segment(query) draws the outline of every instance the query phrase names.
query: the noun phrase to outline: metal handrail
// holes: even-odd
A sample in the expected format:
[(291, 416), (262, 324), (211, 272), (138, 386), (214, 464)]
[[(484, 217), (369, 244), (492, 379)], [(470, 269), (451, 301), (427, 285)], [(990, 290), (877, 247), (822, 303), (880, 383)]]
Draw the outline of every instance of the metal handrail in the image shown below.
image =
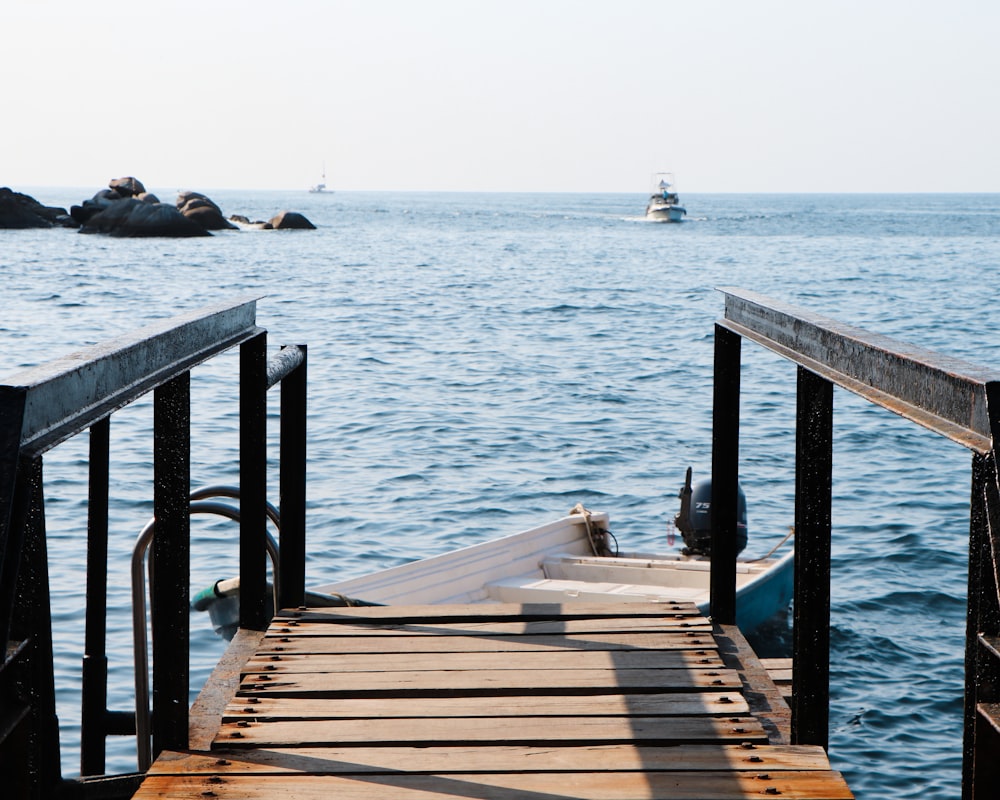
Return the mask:
[(20, 371), (8, 377), (11, 388), (30, 393), (31, 401), (26, 407), (20, 433), (20, 448), (23, 456), (41, 454), (178, 375), (257, 335), (261, 329), (256, 326), (256, 297), (244, 297), (155, 322), (136, 331), (41, 365)]
[[(145, 558), (154, 533), (156, 519), (152, 518), (142, 529), (135, 543), (131, 561), (135, 702), (135, 722), (138, 769), (144, 772), (152, 765), (151, 728), (151, 713), (149, 703), (149, 674), (146, 595)], [(223, 497), (240, 500), (239, 487), (217, 485), (202, 487), (191, 492), (190, 514), (210, 514), (225, 517), (238, 523), (241, 517), (240, 510), (227, 504), (205, 500), (211, 497)], [(278, 545), (269, 531), (266, 540), (266, 548), (272, 564), (274, 601), (277, 609), (279, 593), (279, 560)], [(280, 513), (271, 503), (267, 503), (267, 516), (280, 532)], [(154, 564), (150, 558), (148, 566), (150, 588), (154, 580)]]
[[(110, 462), (109, 422), (117, 411), (144, 396), (153, 396), (153, 510), (157, 522), (149, 552), (159, 579), (141, 592), (143, 609), (147, 590), (154, 598), (148, 611), (156, 634), (149, 642), (145, 674), (153, 673), (145, 704), (153, 703), (152, 717), (140, 715), (139, 726), (152, 731), (153, 751), (184, 749), (189, 739), (189, 634), (190, 512), (219, 513), (237, 520), (239, 512), (190, 496), (191, 370), (228, 350), (239, 347), (239, 481), (242, 492), (240, 534), (241, 626), (263, 631), (271, 589), (267, 584), (268, 540), (268, 389), (280, 385), (278, 505), (282, 508), (282, 558), (275, 568), (279, 607), (301, 605), (305, 591), (305, 494), (307, 346), (287, 345), (269, 360), (266, 330), (256, 324), (256, 297), (246, 295), (169, 317), (71, 354), (6, 376), (0, 395), (0, 641), (19, 643), (0, 667), (0, 694), (19, 692), (29, 713), (5, 719), (0, 731), (0, 754), (25, 753), (14, 766), (13, 779), (33, 796), (42, 796), (62, 782), (52, 634), (50, 586), (47, 580), (42, 456), (50, 449), (87, 430), (90, 434), (86, 619), (82, 669), (81, 776), (102, 776), (103, 787), (121, 797), (132, 796), (132, 777), (105, 773), (106, 737), (136, 733), (134, 714), (107, 710), (107, 556)], [(117, 790), (108, 788), (118, 778), (125, 778)]]
[(1000, 653), (987, 642), (1000, 640), (1000, 468), (996, 446), (1000, 439), (1000, 372), (851, 326), (749, 291), (725, 287), (725, 317), (716, 322), (713, 409), (712, 619), (732, 624), (735, 616), (735, 549), (724, 546), (734, 539), (739, 445), (740, 346), (744, 337), (797, 364), (795, 472), (795, 530), (796, 534), (792, 695), (792, 744), (829, 745), (829, 637), (832, 519), (833, 388), (838, 386), (968, 448), (973, 452), (965, 668), (963, 798), (979, 797), (978, 789), (994, 795), (1000, 760), (1000, 704), (995, 703), (1000, 682)]

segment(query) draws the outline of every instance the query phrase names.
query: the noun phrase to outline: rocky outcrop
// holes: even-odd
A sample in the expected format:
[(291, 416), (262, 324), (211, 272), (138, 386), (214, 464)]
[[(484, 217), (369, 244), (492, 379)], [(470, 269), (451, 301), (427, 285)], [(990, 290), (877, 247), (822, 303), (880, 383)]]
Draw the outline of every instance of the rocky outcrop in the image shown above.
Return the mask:
[(298, 212), (282, 211), (270, 220), (270, 224), (273, 229), (315, 229), (316, 226), (309, 221), (305, 216)]
[(115, 192), (120, 196), (124, 198), (142, 195), (146, 193), (144, 185), (136, 178), (130, 176), (111, 180), (109, 184), (109, 189)]
[[(136, 178), (129, 176), (110, 180), (108, 188), (98, 192), (91, 198), (71, 207), (68, 215), (64, 209), (45, 207), (33, 198), (0, 187), (0, 228), (50, 227), (56, 225), (79, 227), (81, 233), (98, 233), (126, 237), (150, 236), (181, 237), (210, 235), (213, 230), (237, 230), (238, 226), (227, 220), (218, 205), (205, 195), (198, 192), (186, 191), (179, 194), (175, 205), (164, 204), (153, 194), (146, 192), (144, 185)], [(268, 222), (250, 222), (245, 216), (235, 215), (230, 219), (246, 227), (262, 229), (315, 229), (315, 225), (299, 212), (282, 211)]]
[(293, 229), (301, 229), (305, 230), (316, 229), (316, 226), (303, 215), (297, 212), (282, 211), (268, 221), (252, 220), (244, 215), (235, 214), (228, 218), (246, 229), (248, 227), (260, 230)]
[(218, 205), (206, 196), (200, 193), (191, 191), (186, 191), (179, 194), (176, 202), (176, 206), (182, 215), (196, 222), (208, 231), (217, 230), (237, 229), (237, 226), (227, 221)]
[(146, 192), (144, 185), (136, 178), (130, 176), (111, 180), (107, 189), (101, 191), (78, 206), (73, 206), (70, 213), (81, 226), (80, 233), (100, 233), (122, 237), (183, 237), (211, 235), (208, 228), (194, 219), (189, 219), (175, 206), (163, 203), (153, 194)]
[(134, 197), (118, 199), (89, 217), (80, 229), (80, 233), (102, 233), (118, 237), (179, 237), (210, 236), (211, 234), (196, 222), (186, 217), (174, 206), (162, 203), (147, 203)]
[(70, 215), (78, 224), (83, 225), (87, 223), (90, 218), (104, 210), (114, 203), (125, 198), (116, 191), (109, 188), (96, 193), (92, 198), (83, 201), (82, 205), (75, 205), (70, 208)]
[(0, 229), (50, 228), (54, 226), (69, 227), (76, 227), (77, 223), (71, 218), (63, 208), (45, 206), (31, 196), (16, 192), (3, 186), (0, 190)]

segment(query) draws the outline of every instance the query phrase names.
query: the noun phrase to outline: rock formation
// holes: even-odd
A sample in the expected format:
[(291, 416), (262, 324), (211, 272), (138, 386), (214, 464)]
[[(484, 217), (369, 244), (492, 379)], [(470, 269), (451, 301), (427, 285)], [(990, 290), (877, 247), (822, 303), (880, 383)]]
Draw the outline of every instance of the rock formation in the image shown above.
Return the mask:
[(144, 185), (136, 178), (130, 176), (111, 180), (108, 187), (122, 197), (129, 197), (138, 196), (146, 193)]
[(92, 198), (83, 201), (81, 205), (75, 205), (71, 207), (70, 214), (80, 225), (84, 225), (91, 217), (110, 207), (112, 204), (125, 198), (115, 190), (110, 188), (99, 191)]
[[(155, 195), (148, 193), (139, 179), (129, 176), (111, 180), (107, 189), (99, 191), (91, 198), (71, 207), (68, 215), (64, 209), (45, 207), (33, 198), (0, 187), (0, 228), (50, 227), (57, 225), (80, 228), (80, 233), (98, 233), (126, 237), (150, 236), (181, 237), (210, 235), (213, 230), (238, 230), (237, 226), (227, 221), (218, 205), (201, 193), (189, 191), (180, 193), (174, 205), (162, 203)], [(230, 219), (252, 227), (263, 229), (316, 229), (304, 215), (297, 212), (282, 211), (268, 222), (250, 223), (245, 216), (235, 215)]]
[(30, 196), (16, 192), (3, 186), (0, 190), (0, 229), (50, 228), (56, 225), (64, 227), (76, 227), (77, 223), (71, 218), (63, 208), (45, 206)]
[(162, 203), (148, 203), (133, 197), (117, 200), (88, 218), (80, 229), (80, 233), (103, 233), (119, 237), (147, 237), (156, 236), (176, 237), (209, 236), (212, 235), (195, 221), (187, 218), (176, 207)]
[(237, 229), (237, 227), (226, 220), (219, 206), (206, 196), (200, 193), (191, 191), (186, 191), (179, 194), (176, 201), (176, 207), (186, 217), (196, 222), (206, 230), (216, 230)]
[(302, 213), (287, 211), (280, 212), (270, 220), (270, 224), (273, 229), (315, 229), (315, 227)]

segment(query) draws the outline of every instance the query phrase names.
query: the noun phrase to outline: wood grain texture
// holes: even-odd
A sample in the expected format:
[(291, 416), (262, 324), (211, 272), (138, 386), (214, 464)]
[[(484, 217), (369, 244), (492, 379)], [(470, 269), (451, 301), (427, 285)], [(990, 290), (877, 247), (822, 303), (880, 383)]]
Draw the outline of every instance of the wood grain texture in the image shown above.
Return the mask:
[(771, 794), (804, 800), (845, 800), (853, 795), (820, 748), (787, 746), (777, 722), (784, 706), (764, 668), (735, 628), (716, 627), (690, 610), (668, 616), (656, 604), (581, 606), (561, 617), (560, 606), (528, 606), (383, 607), (296, 612), (275, 621), (262, 639), (242, 638), (203, 695), (189, 751), (161, 753), (136, 796), (137, 800), (292, 800), (564, 800), (643, 800), (751, 798)]
[(473, 652), (540, 652), (566, 650), (574, 652), (594, 650), (683, 650), (716, 649), (716, 644), (709, 631), (691, 632), (592, 633), (521, 636), (513, 634), (426, 636), (373, 636), (369, 637), (315, 636), (307, 629), (293, 636), (289, 633), (271, 633), (262, 644), (260, 652), (266, 654), (287, 652), (292, 653), (389, 653), (395, 652), (418, 653)]
[(566, 695), (507, 696), (500, 702), (484, 702), (481, 697), (353, 698), (298, 698), (236, 697), (227, 707), (222, 718), (229, 723), (249, 718), (279, 720), (312, 719), (343, 719), (408, 718), (424, 716), (454, 717), (511, 716), (625, 716), (632, 714), (643, 716), (740, 715), (748, 712), (748, 703), (738, 692), (697, 692), (693, 693)]
[(853, 796), (839, 773), (814, 771), (763, 773), (705, 771), (701, 772), (651, 773), (626, 772), (457, 774), (433, 775), (402, 774), (394, 775), (368, 775), (355, 777), (299, 775), (264, 778), (260, 776), (219, 776), (216, 781), (204, 776), (155, 776), (147, 779), (133, 800), (180, 800), (214, 798), (221, 800), (368, 800), (451, 800), (460, 797), (482, 800), (555, 800), (559, 798), (579, 798), (583, 800), (736, 800), (740, 798), (758, 798), (767, 793), (797, 800), (850, 800)]
[[(722, 668), (722, 660), (716, 652), (636, 650), (632, 651), (592, 651), (576, 652), (564, 649), (558, 652), (498, 653), (480, 652), (462, 653), (460, 659), (464, 669), (554, 670), (603, 669), (625, 670), (637, 669)], [(374, 654), (299, 654), (273, 653), (256, 656), (248, 661), (245, 672), (272, 671), (280, 674), (397, 671), (438, 671), (442, 668), (440, 654), (404, 653)]]
[(227, 774), (277, 774), (291, 772), (314, 774), (342, 774), (384, 772), (432, 773), (459, 770), (466, 772), (541, 771), (549, 772), (580, 771), (710, 771), (727, 770), (759, 772), (829, 770), (826, 752), (817, 746), (721, 744), (717, 746), (685, 745), (584, 744), (555, 747), (514, 745), (490, 746), (457, 745), (428, 747), (406, 746), (343, 746), (246, 749), (237, 750), (221, 749), (208, 753), (163, 753), (149, 774), (212, 774), (224, 767)]
[(438, 671), (359, 672), (328, 674), (304, 673), (289, 674), (249, 672), (241, 684), (240, 695), (282, 695), (305, 694), (317, 697), (356, 696), (365, 693), (392, 693), (402, 697), (418, 694), (467, 695), (530, 694), (549, 693), (555, 690), (565, 693), (596, 693), (611, 689), (623, 692), (740, 689), (741, 680), (733, 670), (717, 668), (693, 669), (628, 669), (538, 670), (534, 671), (467, 669), (459, 657), (454, 657)]
[(658, 617), (635, 617), (637, 618), (555, 619), (540, 619), (523, 621), (507, 619), (498, 621), (460, 620), (430, 618), (403, 621), (381, 620), (366, 624), (353, 619), (343, 622), (334, 619), (298, 620), (273, 625), (270, 630), (277, 634), (307, 636), (462, 636), (505, 634), (528, 635), (554, 635), (588, 633), (655, 632), (688, 632), (711, 633), (711, 623), (703, 617), (664, 618)]
[(759, 722), (752, 717), (598, 717), (512, 717), (446, 718), (432, 717), (397, 719), (303, 720), (292, 721), (242, 720), (238, 723), (223, 723), (212, 747), (240, 748), (247, 747), (369, 743), (429, 745), (481, 743), (487, 744), (583, 742), (618, 743), (649, 741), (661, 743), (718, 742), (736, 743), (747, 741), (763, 744), (767, 739)]

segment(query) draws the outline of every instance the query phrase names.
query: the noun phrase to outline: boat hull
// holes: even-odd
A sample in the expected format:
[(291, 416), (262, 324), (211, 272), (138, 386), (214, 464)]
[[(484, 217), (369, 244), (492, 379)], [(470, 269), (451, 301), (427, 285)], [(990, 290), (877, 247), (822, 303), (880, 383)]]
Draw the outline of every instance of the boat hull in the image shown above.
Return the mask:
[(646, 208), (646, 218), (650, 220), (668, 222), (682, 222), (686, 214), (686, 209), (680, 206), (669, 204), (651, 204)]
[[(703, 557), (688, 557), (678, 554), (627, 554), (614, 557), (592, 556), (582, 518), (575, 515), (533, 529), (356, 578), (316, 587), (316, 592), (338, 594), (382, 604), (496, 603), (651, 602), (688, 599), (707, 615), (709, 609), (710, 561)], [(780, 558), (737, 562), (737, 624), (746, 634), (789, 607), (793, 589), (793, 551)], [(594, 514), (595, 523), (606, 524), (606, 515)]]

